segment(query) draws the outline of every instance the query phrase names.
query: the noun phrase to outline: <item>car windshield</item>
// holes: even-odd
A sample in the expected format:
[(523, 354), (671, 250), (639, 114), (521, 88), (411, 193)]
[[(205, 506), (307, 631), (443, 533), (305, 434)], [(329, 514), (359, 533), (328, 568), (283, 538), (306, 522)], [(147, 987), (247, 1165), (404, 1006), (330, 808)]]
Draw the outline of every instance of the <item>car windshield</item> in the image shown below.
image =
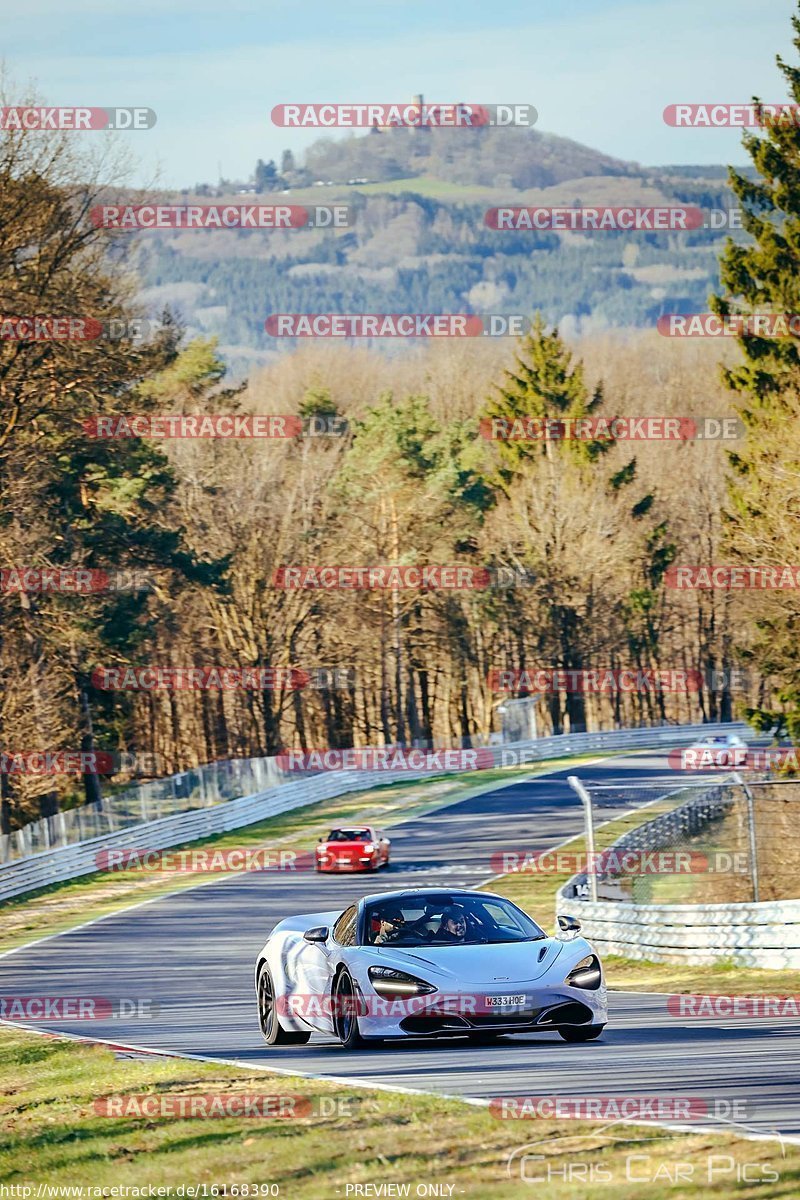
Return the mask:
[(400, 946), (496, 944), (543, 939), (547, 935), (524, 913), (510, 902), (494, 895), (452, 894), (421, 895), (412, 893), (391, 901), (376, 901), (366, 909), (366, 942), (375, 945), (392, 944)]
[(368, 829), (334, 829), (329, 834), (326, 840), (329, 842), (348, 842), (369, 840), (370, 834)]

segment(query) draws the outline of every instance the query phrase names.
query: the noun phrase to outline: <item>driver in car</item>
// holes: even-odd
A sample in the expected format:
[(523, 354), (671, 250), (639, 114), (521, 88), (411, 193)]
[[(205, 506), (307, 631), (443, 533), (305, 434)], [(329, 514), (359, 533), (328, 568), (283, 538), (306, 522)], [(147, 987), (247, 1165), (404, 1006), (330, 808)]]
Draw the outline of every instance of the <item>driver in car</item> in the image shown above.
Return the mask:
[(467, 923), (465, 911), (457, 906), (453, 906), (443, 911), (440, 927), (436, 936), (437, 941), (456, 943), (464, 943), (467, 932)]
[(400, 939), (406, 931), (404, 914), (400, 908), (394, 907), (386, 910), (380, 914), (379, 923), (379, 930), (374, 940), (374, 944), (378, 945), (391, 943)]

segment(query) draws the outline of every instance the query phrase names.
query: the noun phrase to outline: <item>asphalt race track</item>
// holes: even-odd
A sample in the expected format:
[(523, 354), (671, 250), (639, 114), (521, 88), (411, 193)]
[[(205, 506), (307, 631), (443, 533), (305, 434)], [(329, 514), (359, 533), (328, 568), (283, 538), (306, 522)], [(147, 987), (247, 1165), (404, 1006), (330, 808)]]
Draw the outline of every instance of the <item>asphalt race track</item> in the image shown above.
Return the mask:
[[(247, 873), (150, 902), (0, 958), (0, 996), (90, 996), (144, 998), (158, 1004), (155, 1017), (40, 1023), (37, 1028), (105, 1039), (119, 1044), (244, 1063), (250, 1069), (273, 1069), (377, 1085), (482, 1099), (498, 1096), (683, 1096), (733, 1104), (748, 1102), (747, 1128), (800, 1136), (800, 1022), (792, 1019), (678, 1019), (667, 1013), (665, 996), (617, 992), (610, 996), (611, 1020), (601, 1040), (585, 1045), (563, 1043), (557, 1034), (515, 1035), (488, 1047), (458, 1041), (410, 1042), (350, 1054), (316, 1034), (306, 1047), (267, 1048), (259, 1033), (252, 977), (255, 956), (276, 921), (295, 913), (341, 908), (365, 892), (420, 886), (473, 886), (491, 877), (490, 854), (505, 849), (547, 849), (582, 830), (582, 806), (565, 781), (575, 768), (491, 791), (391, 828), (393, 866), (376, 876), (319, 876), (313, 873)], [(580, 767), (581, 778), (630, 785), (667, 774), (666, 759), (651, 752)]]

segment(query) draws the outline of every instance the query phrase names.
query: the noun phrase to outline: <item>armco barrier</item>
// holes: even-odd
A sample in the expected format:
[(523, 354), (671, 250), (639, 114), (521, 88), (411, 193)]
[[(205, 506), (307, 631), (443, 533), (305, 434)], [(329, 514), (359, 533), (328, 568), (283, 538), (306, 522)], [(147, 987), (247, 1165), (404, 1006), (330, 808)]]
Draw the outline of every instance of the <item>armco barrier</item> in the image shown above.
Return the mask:
[[(155, 850), (166, 849), (256, 823), (270, 816), (345, 794), (403, 780), (416, 780), (444, 773), (438, 770), (433, 772), (371, 772), (340, 771), (325, 772), (297, 779), (287, 774), (284, 782), (254, 794), (228, 800), (205, 808), (177, 814), (32, 855), (0, 865), (0, 901), (56, 883), (96, 871), (96, 857), (102, 849), (137, 846)], [(712, 733), (739, 731), (745, 727), (730, 724), (690, 726), (664, 726), (606, 732), (571, 734), (525, 742), (490, 747), (494, 765), (505, 766), (589, 752), (681, 746)]]
[[(602, 954), (616, 954), (630, 959), (703, 965), (726, 960), (742, 965), (770, 969), (800, 969), (800, 898), (746, 903), (692, 904), (635, 904), (623, 899), (594, 901), (576, 897), (575, 890), (587, 880), (585, 875), (574, 875), (556, 895), (556, 912), (580, 919), (583, 933)], [(655, 850), (673, 846), (677, 832), (692, 832), (725, 812), (732, 804), (729, 784), (712, 786), (708, 792), (621, 837), (609, 848), (621, 853), (627, 850)]]
[(703, 965), (726, 960), (742, 965), (770, 969), (800, 969), (800, 899), (768, 902), (703, 905), (642, 905), (569, 899), (563, 894), (570, 888), (568, 883), (557, 896), (556, 911), (581, 920), (582, 932), (602, 954), (616, 954), (630, 959)]
[(260, 792), (282, 783), (285, 775), (274, 757), (217, 761), (170, 776), (138, 783), (104, 796), (96, 803), (82, 805), (30, 823), (12, 833), (0, 836), (0, 864), (89, 840), (143, 823), (185, 813)]

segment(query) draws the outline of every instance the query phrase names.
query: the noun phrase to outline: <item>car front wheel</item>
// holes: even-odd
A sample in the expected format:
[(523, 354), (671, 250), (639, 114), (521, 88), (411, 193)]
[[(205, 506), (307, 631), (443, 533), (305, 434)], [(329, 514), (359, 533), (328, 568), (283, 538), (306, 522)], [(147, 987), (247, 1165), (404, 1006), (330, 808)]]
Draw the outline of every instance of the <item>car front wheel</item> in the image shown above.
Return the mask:
[(364, 1040), (361, 1036), (358, 1023), (356, 990), (349, 972), (344, 968), (335, 979), (333, 987), (334, 1017), (334, 1031), (344, 1049), (353, 1050), (364, 1046)]

